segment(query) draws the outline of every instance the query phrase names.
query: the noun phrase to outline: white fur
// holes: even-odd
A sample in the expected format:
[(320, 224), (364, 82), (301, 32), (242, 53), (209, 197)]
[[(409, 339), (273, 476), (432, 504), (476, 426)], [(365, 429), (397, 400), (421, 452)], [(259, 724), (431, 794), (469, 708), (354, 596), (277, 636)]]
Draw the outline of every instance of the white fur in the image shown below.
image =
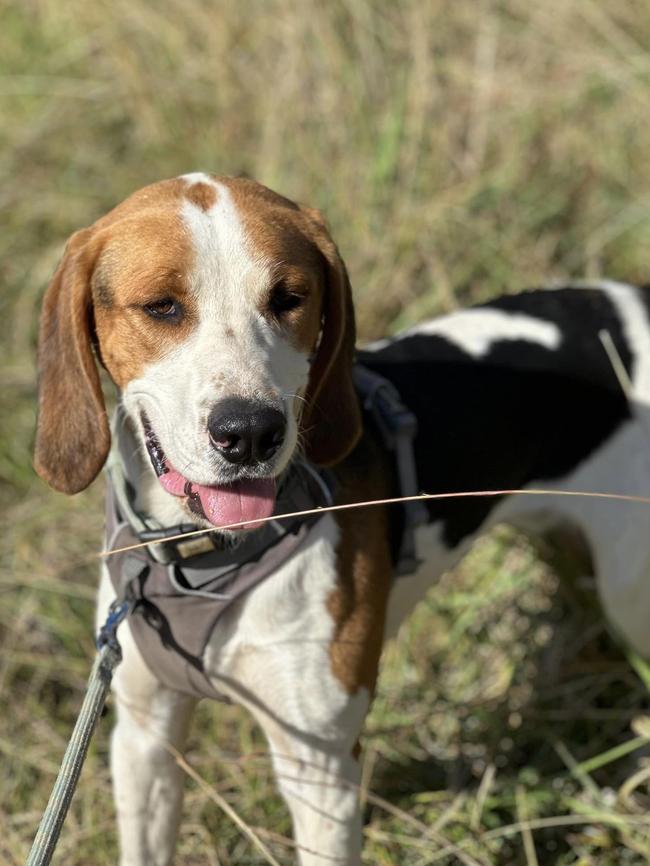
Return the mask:
[(650, 331), (647, 312), (639, 297), (639, 290), (633, 286), (613, 281), (602, 281), (597, 285), (609, 298), (616, 308), (621, 320), (625, 336), (633, 350), (635, 361), (635, 368), (632, 380), (634, 388), (634, 400), (646, 405), (650, 402)]
[[(195, 701), (164, 688), (146, 666), (131, 635), (128, 623), (123, 623), (117, 631), (124, 658), (116, 671), (112, 685), (116, 701), (117, 719), (111, 741), (111, 763), (120, 841), (120, 866), (168, 866), (172, 861), (182, 804), (183, 774), (169, 748), (183, 749)], [(103, 568), (98, 601), (97, 626), (104, 622), (114, 594), (107, 571)]]
[[(508, 312), (501, 310), (480, 308), (457, 312), (419, 324), (399, 333), (394, 339), (398, 340), (419, 334), (429, 336), (438, 335), (453, 343), (469, 355), (479, 358), (489, 353), (492, 345), (496, 342), (507, 340), (524, 340), (537, 343), (548, 349), (555, 349), (560, 345), (562, 336), (558, 327), (553, 323), (542, 321), (526, 314)], [(379, 340), (366, 347), (371, 350), (377, 350), (387, 345), (389, 340)]]
[(360, 825), (357, 790), (360, 768), (351, 754), (369, 705), (369, 695), (364, 688), (350, 696), (331, 672), (330, 648), (334, 637), (334, 622), (327, 609), (327, 599), (337, 586), (336, 553), (339, 531), (332, 517), (327, 515), (312, 534), (307, 547), (283, 565), (275, 575), (227, 611), (204, 657), (215, 686), (248, 708), (262, 726), (269, 742), (280, 787), (292, 813), (296, 843), (322, 856), (302, 852), (301, 863), (316, 866), (329, 858), (340, 858), (340, 863), (357, 862), (360, 843)]

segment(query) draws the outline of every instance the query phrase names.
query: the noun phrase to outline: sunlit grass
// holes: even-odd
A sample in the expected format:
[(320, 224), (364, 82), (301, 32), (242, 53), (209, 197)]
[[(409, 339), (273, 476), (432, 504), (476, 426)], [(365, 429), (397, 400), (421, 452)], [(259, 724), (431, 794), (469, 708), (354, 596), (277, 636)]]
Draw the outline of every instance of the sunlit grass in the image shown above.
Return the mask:
[[(102, 523), (101, 486), (70, 500), (45, 490), (29, 466), (35, 407), (33, 348), (38, 301), (68, 235), (144, 183), (197, 168), (253, 176), (290, 196), (324, 208), (352, 275), (362, 338), (374, 337), (430, 314), (551, 279), (590, 275), (645, 281), (650, 243), (650, 15), (636, 0), (551, 0), (547, 3), (344, 0), (322, 3), (112, 0), (0, 2), (0, 331), (3, 353), (0, 450), (0, 707), (0, 863), (22, 864), (80, 701), (91, 659), (93, 600)], [(591, 585), (566, 588), (520, 539), (499, 535), (483, 542), (456, 574), (445, 577), (388, 653), (364, 740), (365, 861), (376, 866), (441, 863), (638, 865), (650, 861), (647, 723), (648, 700), (643, 668), (608, 639)], [(200, 709), (187, 757), (212, 792), (189, 780), (178, 859), (182, 864), (259, 864), (263, 858), (217, 804), (222, 797), (256, 831), (281, 864), (292, 862), (287, 813), (274, 789), (262, 735), (241, 709), (207, 704)], [(61, 843), (59, 862), (72, 866), (116, 863), (115, 825), (106, 761), (111, 711), (101, 724)]]

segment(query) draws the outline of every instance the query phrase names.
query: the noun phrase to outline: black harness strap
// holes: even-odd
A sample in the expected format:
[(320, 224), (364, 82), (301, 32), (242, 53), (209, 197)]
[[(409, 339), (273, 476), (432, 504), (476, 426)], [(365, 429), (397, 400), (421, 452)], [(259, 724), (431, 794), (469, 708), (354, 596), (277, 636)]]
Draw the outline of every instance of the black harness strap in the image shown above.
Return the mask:
[[(355, 385), (364, 410), (371, 416), (386, 448), (395, 454), (399, 490), (398, 495), (408, 497), (419, 493), (413, 446), (418, 427), (416, 417), (402, 401), (399, 392), (390, 381), (360, 364), (356, 364), (353, 372)], [(401, 504), (404, 520), (395, 566), (396, 576), (405, 576), (414, 572), (420, 563), (416, 552), (415, 529), (428, 523), (428, 512), (423, 502), (412, 501)]]

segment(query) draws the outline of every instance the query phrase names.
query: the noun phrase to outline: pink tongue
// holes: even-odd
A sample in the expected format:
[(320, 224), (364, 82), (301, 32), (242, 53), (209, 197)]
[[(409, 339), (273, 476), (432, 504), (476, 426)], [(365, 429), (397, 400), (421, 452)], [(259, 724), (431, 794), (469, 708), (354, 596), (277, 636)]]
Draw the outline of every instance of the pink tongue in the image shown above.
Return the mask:
[[(190, 482), (176, 470), (171, 469), (158, 478), (165, 490), (175, 496), (198, 496), (206, 518), (215, 526), (220, 527), (236, 524), (246, 521), (258, 521), (272, 515), (275, 503), (276, 484), (274, 479), (241, 480), (230, 485), (211, 486), (201, 485)], [(250, 523), (242, 529), (255, 529), (262, 524)]]

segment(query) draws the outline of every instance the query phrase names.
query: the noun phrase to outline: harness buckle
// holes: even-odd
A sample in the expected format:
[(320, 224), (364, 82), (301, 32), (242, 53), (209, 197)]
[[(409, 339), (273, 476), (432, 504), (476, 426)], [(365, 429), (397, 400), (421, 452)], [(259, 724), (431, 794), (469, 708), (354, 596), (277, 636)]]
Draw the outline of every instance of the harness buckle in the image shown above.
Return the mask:
[(155, 546), (157, 550), (163, 553), (165, 562), (172, 563), (186, 560), (205, 553), (221, 549), (216, 543), (212, 533), (208, 533), (181, 538), (174, 537), (196, 532), (196, 526), (192, 524), (180, 524), (175, 526), (158, 529), (149, 529), (137, 533), (142, 542), (157, 542)]

